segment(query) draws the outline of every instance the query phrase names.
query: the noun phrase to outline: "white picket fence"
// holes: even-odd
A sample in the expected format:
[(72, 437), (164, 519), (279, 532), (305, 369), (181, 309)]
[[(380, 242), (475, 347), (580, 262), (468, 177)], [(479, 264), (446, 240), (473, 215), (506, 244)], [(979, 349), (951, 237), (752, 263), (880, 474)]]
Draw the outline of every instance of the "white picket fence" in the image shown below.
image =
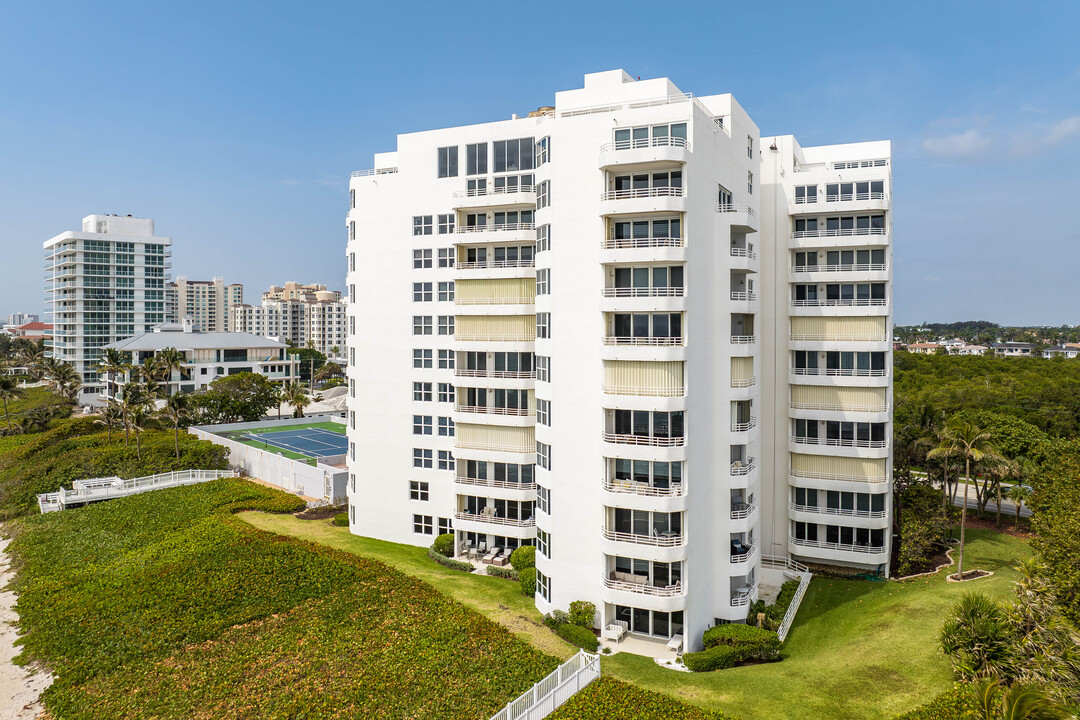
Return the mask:
[(187, 470), (175, 471), (126, 480), (116, 477), (85, 479), (73, 481), (71, 490), (61, 488), (58, 492), (39, 494), (37, 498), (40, 512), (44, 513), (63, 510), (67, 508), (159, 489), (194, 484), (226, 477), (235, 477), (239, 474), (233, 470)]
[(576, 693), (600, 676), (600, 657), (582, 650), (501, 710), (490, 720), (542, 720), (567, 701)]

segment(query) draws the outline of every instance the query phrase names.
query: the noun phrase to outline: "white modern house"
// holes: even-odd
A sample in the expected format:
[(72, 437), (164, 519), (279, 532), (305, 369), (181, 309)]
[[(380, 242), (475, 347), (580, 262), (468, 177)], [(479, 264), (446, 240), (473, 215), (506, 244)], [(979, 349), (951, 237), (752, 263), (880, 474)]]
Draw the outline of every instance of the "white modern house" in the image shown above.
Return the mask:
[(678, 635), (696, 650), (703, 630), (718, 622), (744, 621), (749, 603), (759, 597), (764, 566), (792, 557), (887, 573), (890, 543), (891, 263), (890, 143), (803, 148), (790, 136), (761, 139), (757, 126), (730, 94), (694, 98), (665, 79), (639, 81), (619, 70), (585, 75), (584, 88), (556, 93), (554, 105), (503, 121), (399, 135), (395, 151), (375, 155), (373, 169), (352, 173), (348, 214), (350, 529), (357, 534), (425, 546), (439, 533), (454, 531), (459, 550), (537, 545), (537, 607), (545, 612), (585, 599), (597, 605), (601, 627), (620, 620), (634, 636), (663, 643)]
[(65, 232), (45, 241), (45, 299), (53, 327), (53, 339), (47, 343), (49, 355), (72, 365), (80, 374), (83, 384), (79, 401), (84, 404), (100, 402), (104, 386), (97, 369), (102, 350), (108, 344), (151, 330), (165, 320), (165, 285), (169, 278), (172, 239), (154, 235), (154, 221), (150, 219), (106, 214), (85, 216), (81, 231)]
[[(127, 354), (132, 364), (138, 365), (167, 348), (173, 348), (183, 353), (186, 361), (179, 371), (174, 370), (166, 388), (169, 393), (181, 392), (186, 393), (195, 392), (205, 388), (216, 379), (243, 372), (260, 374), (275, 382), (290, 384), (298, 378), (299, 360), (287, 353), (287, 345), (282, 342), (242, 332), (204, 332), (194, 329), (191, 318), (186, 318), (179, 324), (161, 324), (150, 331), (105, 346)], [(131, 372), (108, 382), (104, 397), (118, 397), (131, 378)]]

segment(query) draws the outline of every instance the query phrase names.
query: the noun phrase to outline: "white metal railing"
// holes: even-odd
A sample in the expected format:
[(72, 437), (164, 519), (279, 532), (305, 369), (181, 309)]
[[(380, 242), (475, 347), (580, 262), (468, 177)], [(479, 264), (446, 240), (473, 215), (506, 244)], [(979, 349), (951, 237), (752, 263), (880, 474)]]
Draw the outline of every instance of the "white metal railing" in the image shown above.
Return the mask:
[(536, 485), (534, 482), (524, 483), (519, 483), (482, 478), (472, 478), (461, 476), (456, 476), (454, 482), (458, 484), (496, 488), (527, 491), (535, 491)]
[(494, 715), (490, 720), (542, 720), (571, 698), (577, 692), (600, 676), (600, 657), (586, 652), (582, 650)]
[(874, 200), (880, 200), (886, 197), (884, 192), (867, 192), (863, 193), (843, 193), (825, 194), (825, 202), (863, 201)]
[(654, 147), (682, 147), (692, 151), (691, 143), (685, 138), (673, 136), (668, 136), (658, 137), (634, 138), (627, 140), (618, 140), (605, 144), (601, 146), (601, 152), (616, 151)]
[(868, 440), (844, 438), (819, 438), (804, 436), (793, 436), (793, 442), (800, 444), (820, 445), (842, 447), (875, 448), (883, 448), (887, 447), (887, 440)]
[(603, 578), (603, 583), (605, 587), (614, 590), (658, 597), (676, 597), (685, 596), (687, 593), (686, 587), (680, 582), (674, 585), (666, 586), (656, 586), (613, 579), (609, 578)]
[(665, 186), (658, 187), (638, 188), (605, 191), (601, 197), (602, 201), (650, 197), (684, 197), (684, 191), (683, 187)]
[(792, 369), (792, 374), (796, 375), (815, 376), (868, 377), (885, 377), (888, 371), (885, 369), (866, 369), (844, 368), (799, 368), (797, 367)]
[(531, 305), (535, 304), (535, 297), (518, 296), (512, 297), (463, 298), (459, 296), (455, 298), (455, 305), (471, 306), (482, 305)]
[(752, 217), (756, 216), (756, 212), (750, 205), (740, 204), (724, 203), (720, 202), (717, 206), (717, 212), (726, 213), (742, 212)]
[(691, 93), (680, 93), (639, 100), (574, 108), (558, 112), (560, 117), (571, 117), (581, 115), (612, 112), (619, 110), (651, 107), (686, 102), (695, 102), (696, 100)]
[(454, 443), (456, 448), (497, 452), (504, 452), (518, 454), (535, 454), (536, 449), (535, 444), (531, 445), (512, 445), (501, 443), (471, 442), (463, 441), (460, 437), (456, 437)]
[(758, 548), (758, 544), (756, 540), (752, 540), (749, 545), (744, 545), (741, 547), (745, 548), (745, 552), (739, 553), (730, 553), (730, 562), (737, 564), (746, 563), (755, 553)]
[(886, 482), (888, 479), (886, 475), (871, 476), (837, 473), (817, 472), (790, 470), (790, 475), (795, 478), (815, 480), (828, 480), (849, 482), (880, 483)]
[(752, 377), (748, 378), (732, 378), (729, 385), (733, 388), (746, 388), (754, 386), (756, 383), (756, 377)]
[(732, 344), (753, 344), (755, 341), (755, 336), (736, 335), (732, 335), (730, 340)]
[(888, 158), (877, 158), (875, 159), (843, 161), (835, 161), (831, 163), (831, 169), (854, 169), (872, 167), (883, 167), (889, 164)]
[(642, 237), (638, 238), (607, 239), (602, 241), (602, 249), (623, 249), (657, 247), (685, 247), (685, 240), (682, 238), (660, 237)]
[(664, 447), (676, 447), (685, 445), (685, 437), (666, 437), (646, 436), (605, 432), (601, 434), (603, 441), (611, 443), (641, 446)]
[(603, 390), (605, 394), (637, 396), (640, 397), (683, 397), (686, 389), (682, 386), (672, 387), (624, 386), (620, 385), (611, 385), (605, 384)]
[(853, 263), (851, 264), (829, 264), (792, 266), (791, 272), (796, 273), (829, 272), (855, 272), (878, 271), (885, 271), (888, 267), (883, 263)]
[(805, 410), (813, 410), (847, 412), (885, 412), (889, 409), (887, 403), (882, 403), (871, 405), (848, 405), (837, 403), (825, 403), (803, 402), (792, 401), (790, 404), (790, 409)]
[(602, 296), (612, 298), (653, 297), (684, 297), (684, 287), (607, 287), (602, 289)]
[(455, 228), (455, 233), (459, 234), (464, 233), (474, 233), (481, 232), (504, 231), (535, 230), (535, 223), (529, 222), (519, 222), (515, 223), (497, 223), (481, 225), (460, 225)]
[(756, 499), (752, 499), (750, 503), (741, 509), (734, 509), (730, 510), (730, 519), (744, 519), (750, 516), (758, 507)]
[(863, 342), (884, 342), (889, 341), (888, 336), (884, 334), (876, 335), (864, 333), (863, 334), (849, 333), (824, 334), (822, 333), (791, 333), (789, 337), (790, 341), (812, 341), (817, 342), (821, 341), (844, 342), (848, 341)]
[(535, 185), (517, 185), (509, 187), (485, 187), (456, 191), (451, 196), (457, 198), (485, 197), (496, 195), (510, 195), (526, 193), (535, 193)]
[(791, 300), (791, 307), (857, 307), (880, 306), (886, 306), (888, 301), (884, 298), (849, 298), (845, 299), (821, 299)]
[(731, 424), (731, 432), (740, 432), (747, 431), (757, 426), (757, 417), (750, 417), (746, 422), (736, 422)]
[(767, 555), (763, 555), (761, 559), (761, 566), (780, 570), (789, 575), (796, 575), (799, 580), (799, 585), (780, 625), (776, 631), (781, 642), (785, 640), (807, 589), (812, 578), (809, 568), (803, 564), (786, 557)]
[(749, 259), (756, 259), (757, 255), (754, 251), (744, 248), (732, 247), (730, 251), (731, 256), (736, 257), (745, 257)]
[(186, 470), (165, 473), (125, 480), (117, 478), (96, 478), (73, 481), (73, 489), (61, 489), (54, 493), (38, 495), (39, 509), (46, 511), (44, 505), (56, 506), (50, 509), (63, 510), (69, 505), (78, 505), (125, 496), (157, 489), (204, 482), (226, 477), (236, 477), (238, 472), (230, 470)]
[(793, 511), (847, 517), (872, 518), (884, 518), (887, 514), (885, 510), (878, 511), (823, 507), (815, 505), (801, 505), (793, 502), (789, 504), (789, 509)]
[(513, 527), (528, 528), (535, 526), (535, 519), (531, 517), (527, 519), (513, 519), (477, 513), (471, 513), (459, 511), (455, 513), (455, 518), (459, 520), (472, 521)]
[(479, 369), (456, 368), (454, 374), (458, 377), (489, 378), (514, 379), (535, 379), (535, 371), (506, 371)]
[(736, 607), (748, 605), (750, 602), (751, 598), (758, 588), (758, 583), (755, 581), (750, 587), (749, 589), (739, 591), (739, 590), (734, 591), (730, 599), (731, 606)]
[(747, 474), (756, 468), (756, 458), (750, 457), (746, 462), (736, 461), (731, 464), (730, 470), (730, 474), (734, 476), (742, 476)]
[(531, 268), (535, 267), (535, 261), (532, 259), (522, 259), (520, 260), (506, 260), (498, 261), (494, 260), (484, 261), (462, 262), (457, 263), (456, 267), (460, 270), (489, 269), (522, 268)]
[(851, 552), (867, 554), (878, 554), (886, 552), (887, 548), (884, 546), (877, 546), (866, 544), (835, 543), (822, 541), (806, 540), (795, 538), (790, 538), (790, 542), (797, 546), (808, 547), (845, 552)]
[(463, 333), (457, 330), (453, 338), (457, 341), (482, 342), (488, 341), (507, 342), (534, 342), (536, 338), (535, 333)]
[(604, 346), (680, 346), (684, 345), (684, 338), (680, 337), (641, 337), (619, 336), (604, 336)]
[(753, 301), (757, 299), (756, 293), (749, 291), (732, 291), (729, 298), (733, 301)]
[(386, 174), (396, 174), (399, 168), (393, 167), (387, 168), (378, 168), (352, 171), (352, 177), (362, 177)]
[(654, 497), (683, 497), (686, 493), (682, 483), (673, 483), (667, 488), (656, 487), (639, 482), (628, 480), (616, 480), (604, 479), (602, 486), (605, 491), (617, 493)]
[(869, 227), (871, 228), (853, 228), (825, 229), (794, 231), (792, 235), (793, 239), (828, 237), (864, 236), (873, 235), (886, 235), (886, 228)]
[(686, 545), (686, 539), (684, 535), (677, 533), (665, 535), (658, 534), (648, 535), (641, 535), (630, 533), (626, 533), (605, 529), (603, 531), (603, 537), (607, 540), (618, 542), (622, 542), (661, 547), (680, 547)]
[(465, 405), (455, 404), (454, 411), (461, 413), (470, 413), (500, 415), (509, 416), (530, 416), (535, 415), (535, 409), (525, 408), (515, 408), (488, 406)]

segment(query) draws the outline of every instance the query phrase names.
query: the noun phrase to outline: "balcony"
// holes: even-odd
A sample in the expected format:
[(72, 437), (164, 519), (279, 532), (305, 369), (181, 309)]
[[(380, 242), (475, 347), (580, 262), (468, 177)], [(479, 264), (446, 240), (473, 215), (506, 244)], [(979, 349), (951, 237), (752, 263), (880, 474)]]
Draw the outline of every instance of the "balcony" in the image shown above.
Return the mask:
[(601, 248), (605, 250), (609, 250), (643, 248), (678, 248), (685, 247), (685, 238), (657, 237), (639, 237), (635, 238), (606, 239), (601, 242)]
[(799, 368), (797, 367), (792, 369), (792, 374), (798, 376), (822, 376), (845, 377), (886, 377), (889, 372), (885, 369), (867, 369), (845, 368)]
[(684, 297), (684, 287), (608, 287), (602, 289), (602, 297), (609, 298), (630, 298), (653, 297)]
[(836, 237), (868, 236), (883, 235), (887, 234), (885, 228), (871, 227), (867, 228), (818, 229), (814, 230), (793, 231), (791, 239), (819, 238)]
[(680, 187), (664, 186), (659, 187), (637, 188), (604, 191), (601, 196), (601, 201), (608, 201), (623, 200), (639, 198), (656, 198), (661, 197), (668, 198), (677, 197), (679, 198), (684, 197), (684, 188)]
[(461, 511), (455, 513), (455, 519), (470, 522), (476, 522), (507, 527), (524, 528), (531, 528), (535, 527), (535, 520), (533, 516), (526, 519), (515, 519), (499, 517), (491, 513), (472, 513)]
[(686, 545), (686, 535), (672, 531), (665, 531), (659, 534), (654, 530), (652, 535), (641, 535), (614, 531), (604, 528), (603, 533), (603, 538), (610, 541), (658, 547), (681, 547)]
[(745, 544), (739, 541), (732, 541), (730, 561), (737, 564), (747, 563), (754, 554), (758, 546), (756, 540), (751, 540), (749, 544)]
[(535, 230), (535, 223), (529, 222), (519, 222), (517, 223), (506, 223), (475, 225), (462, 225), (455, 228), (455, 234), (520, 231), (531, 231)]
[(820, 299), (790, 300), (791, 307), (871, 307), (873, 306), (883, 307), (888, 305), (888, 300), (885, 298), (843, 298), (839, 299)]
[(644, 483), (627, 480), (617, 480), (605, 479), (603, 483), (603, 489), (608, 492), (658, 498), (677, 497), (685, 496), (686, 492), (682, 483), (673, 483), (668, 487), (656, 487)]
[(477, 369), (456, 368), (454, 375), (457, 377), (482, 378), (509, 379), (535, 379), (535, 371), (516, 371)]
[(730, 511), (730, 518), (734, 520), (737, 519), (746, 519), (758, 508), (756, 498), (751, 498), (751, 502), (749, 504), (741, 503), (737, 505), (733, 505)]
[(398, 168), (394, 167), (390, 167), (386, 168), (378, 168), (353, 171), (350, 177), (365, 177), (378, 175), (393, 174), (398, 173)]
[(756, 581), (754, 583), (742, 586), (732, 591), (730, 601), (731, 607), (739, 607), (749, 605), (753, 597), (757, 593), (758, 585)]
[(514, 490), (531, 491), (535, 492), (536, 486), (535, 482), (523, 483), (504, 481), (486, 478), (471, 478), (463, 476), (458, 476), (453, 480), (456, 484), (480, 487)]
[[(647, 576), (634, 575), (620, 572), (612, 572), (609, 577), (603, 578), (603, 587), (614, 590), (658, 597), (678, 597), (687, 595), (686, 587), (681, 582), (668, 586), (655, 586), (648, 583)], [(620, 576), (624, 578), (634, 578), (632, 579), (619, 579)]]
[(522, 205), (535, 205), (536, 200), (535, 185), (517, 185), (510, 187), (498, 187), (490, 186), (453, 192), (453, 208), (458, 209), (463, 209), (483, 207)]
[(815, 273), (858, 272), (883, 272), (887, 270), (887, 265), (884, 263), (853, 263), (849, 264), (834, 264), (800, 265), (792, 266), (790, 270), (792, 274)]
[(798, 402), (792, 401), (789, 405), (790, 409), (841, 412), (882, 413), (888, 411), (888, 403), (882, 403), (871, 405), (838, 404), (820, 403)]
[(757, 231), (758, 227), (757, 212), (749, 205), (726, 203), (722, 202), (717, 204), (717, 211), (725, 216), (725, 218), (730, 220), (732, 229), (739, 231), (748, 233)]
[(885, 448), (889, 445), (887, 440), (877, 440), (846, 438), (822, 438), (803, 436), (792, 436), (792, 442), (799, 444), (840, 447), (857, 448)]
[(508, 416), (527, 417), (535, 415), (535, 409), (525, 408), (511, 408), (488, 406), (484, 406), (464, 405), (456, 404), (454, 408), (455, 412), (462, 413), (469, 413)]
[(601, 145), (600, 150), (599, 166), (604, 169), (620, 165), (645, 165), (651, 163), (684, 163), (688, 161), (693, 146), (685, 138), (672, 136), (623, 139)]
[(757, 255), (755, 251), (746, 248), (732, 247), (729, 254), (733, 257), (752, 259), (756, 259)]
[(685, 138), (667, 135), (662, 137), (633, 138), (626, 140), (618, 140), (602, 145), (600, 151), (605, 152), (622, 151), (655, 147), (676, 147), (685, 148), (692, 151), (692, 144)]
[(730, 382), (730, 387), (735, 388), (748, 388), (756, 385), (756, 377), (752, 377), (748, 378), (732, 378)]
[(517, 296), (515, 297), (496, 297), (474, 298), (467, 298), (455, 297), (455, 305), (466, 306), (513, 305), (535, 305), (535, 297)]
[(744, 464), (740, 461), (736, 461), (731, 464), (730, 473), (733, 476), (743, 476), (748, 474), (756, 468), (756, 458), (750, 457)]
[(729, 341), (733, 344), (740, 345), (746, 345), (753, 344), (757, 341), (754, 335), (732, 335)]
[(750, 417), (746, 422), (736, 422), (731, 424), (731, 432), (744, 432), (752, 429), (757, 426), (757, 417)]
[(856, 544), (834, 543), (822, 541), (810, 540), (806, 540), (795, 538), (789, 538), (789, 543), (795, 546), (845, 552), (868, 554), (883, 554), (887, 552), (888, 548), (884, 546), (875, 546), (867, 544)]
[(535, 268), (535, 261), (532, 259), (521, 259), (519, 260), (504, 260), (500, 261), (492, 260), (468, 262), (458, 262), (455, 267), (460, 270), (500, 269), (515, 268)]
[(668, 437), (646, 436), (605, 432), (601, 434), (603, 441), (608, 443), (639, 446), (662, 447), (680, 447), (685, 445), (685, 437)]
[(686, 394), (684, 386), (668, 387), (633, 386), (611, 385), (605, 384), (603, 390), (604, 394), (641, 397), (682, 397)]
[(658, 346), (671, 347), (684, 345), (684, 337), (641, 337), (619, 336), (604, 336), (604, 346)]
[(757, 294), (751, 291), (732, 291), (729, 298), (733, 301), (741, 301), (748, 302), (757, 300)]
[[(845, 474), (822, 472), (813, 472), (790, 470), (790, 477), (796, 480), (830, 481), (850, 483), (883, 483), (888, 481), (887, 475), (861, 475)], [(804, 484), (797, 482), (793, 484), (799, 485)]]
[(860, 518), (885, 518), (888, 512), (884, 510), (877, 511), (822, 507), (816, 505), (812, 506), (793, 503), (789, 503), (789, 510), (797, 512), (820, 514), (834, 516)]

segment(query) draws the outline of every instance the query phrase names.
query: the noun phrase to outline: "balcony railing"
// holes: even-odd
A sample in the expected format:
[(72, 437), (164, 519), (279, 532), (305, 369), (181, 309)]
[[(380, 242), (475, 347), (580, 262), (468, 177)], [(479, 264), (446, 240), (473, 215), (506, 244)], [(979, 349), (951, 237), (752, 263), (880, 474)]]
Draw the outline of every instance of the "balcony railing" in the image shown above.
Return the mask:
[(686, 588), (680, 582), (670, 586), (655, 586), (645, 583), (638, 583), (608, 578), (603, 578), (603, 583), (606, 588), (626, 592), (648, 595), (656, 597), (677, 597), (686, 595)]
[(486, 187), (455, 191), (451, 197), (458, 198), (483, 197), (502, 195), (509, 195), (535, 192), (535, 186), (531, 185), (518, 185), (510, 187)]
[(748, 291), (732, 291), (729, 298), (733, 301), (753, 301), (757, 299), (756, 293)]
[(642, 138), (634, 138), (627, 140), (619, 140), (608, 143), (601, 146), (602, 152), (647, 148), (648, 147), (684, 147), (688, 150), (692, 150), (691, 143), (685, 138), (673, 136), (666, 136), (662, 137)]
[(831, 169), (855, 169), (873, 167), (883, 167), (889, 164), (888, 158), (878, 158), (876, 159), (857, 160), (845, 161), (835, 161), (831, 163)]
[(752, 217), (756, 215), (756, 211), (751, 206), (743, 204), (718, 203), (717, 207), (717, 211), (723, 213), (729, 213), (740, 212), (745, 213)]
[(855, 307), (886, 306), (889, 302), (884, 298), (843, 298), (841, 299), (819, 299), (791, 300), (791, 307)]
[(455, 513), (455, 519), (522, 528), (528, 528), (535, 527), (535, 519), (532, 517), (525, 519), (513, 519), (500, 517), (493, 515), (459, 511)]
[(834, 334), (814, 333), (790, 333), (789, 339), (796, 342), (803, 341), (821, 342), (825, 341), (836, 342), (885, 342), (889, 340), (888, 336), (884, 334), (877, 335), (866, 333), (838, 333)]
[(535, 261), (532, 259), (521, 259), (519, 260), (502, 260), (498, 261), (494, 260), (467, 262), (461, 262), (457, 263), (456, 267), (461, 270), (488, 269), (521, 268), (531, 268), (535, 267)]
[(886, 228), (869, 227), (871, 228), (855, 228), (825, 229), (794, 231), (792, 235), (793, 239), (828, 237), (864, 236), (875, 235), (886, 235)]
[(877, 483), (882, 483), (888, 480), (886, 475), (871, 476), (844, 474), (821, 472), (814, 472), (791, 470), (790, 476), (797, 478), (816, 480), (830, 480), (850, 482)]
[(454, 445), (456, 448), (478, 450), (496, 452), (502, 452), (531, 455), (535, 453), (535, 444), (529, 444), (513, 445), (508, 443), (490, 442), (470, 442), (464, 441), (460, 436), (455, 438)]
[(791, 401), (790, 406), (791, 409), (806, 410), (835, 411), (840, 412), (885, 412), (889, 409), (887, 403), (882, 403), (870, 405), (852, 405), (824, 403), (802, 402)]
[(874, 546), (867, 544), (848, 544), (790, 538), (791, 543), (798, 546), (817, 548), (821, 549), (870, 554), (879, 554), (887, 551), (886, 546)]
[(751, 377), (749, 378), (732, 378), (730, 382), (730, 387), (735, 388), (746, 388), (754, 386), (756, 383), (756, 377)]
[(743, 504), (742, 507), (737, 509), (733, 507), (730, 511), (730, 519), (744, 519), (750, 516), (757, 508), (757, 504), (756, 499), (752, 499), (749, 504)]
[(803, 436), (792, 436), (793, 443), (802, 444), (844, 447), (873, 448), (886, 448), (888, 440), (870, 440), (846, 438), (819, 438)]
[(823, 197), (826, 202), (849, 201), (861, 201), (885, 199), (886, 196), (884, 192), (867, 192), (865, 193), (852, 193), (830, 194), (815, 195), (811, 197), (796, 197), (794, 201), (796, 205), (813, 204), (820, 202)]
[(732, 344), (751, 344), (755, 343), (755, 336), (736, 335), (732, 335), (730, 340)]
[(685, 445), (685, 437), (668, 437), (648, 436), (603, 432), (602, 437), (603, 441), (610, 443), (641, 446), (664, 447), (676, 447)]
[(731, 464), (730, 473), (734, 476), (741, 476), (746, 475), (756, 467), (756, 458), (750, 457), (746, 462), (736, 461)]
[(754, 251), (744, 248), (732, 247), (730, 251), (731, 256), (736, 257), (745, 257), (749, 259), (756, 259), (757, 255)]
[(612, 531), (605, 528), (602, 536), (607, 540), (659, 547), (680, 547), (686, 545), (686, 537), (680, 533), (642, 535)]
[(747, 589), (733, 591), (731, 596), (730, 603), (733, 607), (745, 606), (749, 604), (753, 595), (757, 589), (758, 584), (755, 582)]
[(684, 287), (607, 287), (602, 290), (602, 296), (612, 298), (655, 297), (684, 297)]
[(743, 545), (744, 551), (739, 553), (733, 552), (730, 556), (730, 561), (733, 563), (747, 563), (758, 547), (757, 541), (753, 540), (749, 545)]
[(603, 390), (605, 394), (634, 396), (641, 397), (681, 397), (685, 395), (685, 389), (683, 386), (669, 387), (630, 386), (614, 385), (606, 385)]
[(394, 174), (398, 173), (398, 168), (394, 167), (390, 167), (388, 168), (380, 168), (360, 170), (352, 172), (352, 177), (362, 177), (387, 174)]
[(638, 188), (605, 191), (601, 197), (602, 201), (652, 197), (684, 197), (684, 188), (680, 187), (666, 186), (660, 187)]
[(455, 304), (465, 306), (490, 305), (531, 305), (535, 304), (535, 298), (526, 296), (506, 297), (470, 298), (463, 298), (459, 296), (455, 298)]
[(883, 263), (855, 263), (853, 264), (831, 264), (809, 265), (797, 265), (791, 267), (791, 272), (796, 273), (829, 272), (854, 272), (883, 271), (887, 271), (887, 265)]
[(471, 413), (507, 416), (519, 416), (523, 417), (535, 415), (535, 409), (527, 408), (512, 408), (488, 406), (479, 406), (455, 404), (455, 412), (464, 413)]
[(610, 346), (684, 346), (684, 337), (640, 337), (618, 336), (605, 336), (603, 345)]
[(885, 377), (888, 371), (885, 369), (866, 369), (844, 368), (800, 368), (796, 367), (791, 370), (794, 375), (813, 376), (867, 377)]
[(602, 241), (602, 250), (639, 248), (660, 247), (685, 247), (685, 242), (684, 238), (658, 237), (640, 237), (634, 238), (606, 239)]
[(872, 518), (884, 518), (887, 514), (885, 510), (876, 511), (823, 507), (815, 505), (813, 506), (794, 503), (789, 503), (789, 509), (793, 511), (847, 517)]
[(516, 371), (476, 369), (456, 368), (454, 374), (458, 377), (487, 378), (514, 379), (535, 379), (535, 371)]
[(516, 333), (512, 332), (506, 333), (464, 333), (457, 331), (454, 336), (454, 340), (465, 342), (534, 342), (536, 338), (535, 333)]
[(490, 479), (472, 478), (460, 476), (455, 477), (454, 482), (458, 484), (483, 487), (528, 491), (535, 491), (537, 485), (533, 482), (525, 483), (517, 483)]
[(683, 483), (672, 483), (669, 487), (663, 488), (629, 480), (617, 480), (604, 479), (603, 484), (603, 490), (610, 492), (652, 497), (680, 497), (686, 494)]
[(747, 431), (756, 427), (757, 423), (756, 417), (750, 417), (747, 421), (743, 422), (731, 423), (731, 432), (740, 432)]
[(519, 222), (517, 223), (502, 223), (479, 225), (460, 225), (455, 228), (455, 234), (500, 231), (508, 231), (531, 230), (535, 230), (535, 223), (529, 222)]

